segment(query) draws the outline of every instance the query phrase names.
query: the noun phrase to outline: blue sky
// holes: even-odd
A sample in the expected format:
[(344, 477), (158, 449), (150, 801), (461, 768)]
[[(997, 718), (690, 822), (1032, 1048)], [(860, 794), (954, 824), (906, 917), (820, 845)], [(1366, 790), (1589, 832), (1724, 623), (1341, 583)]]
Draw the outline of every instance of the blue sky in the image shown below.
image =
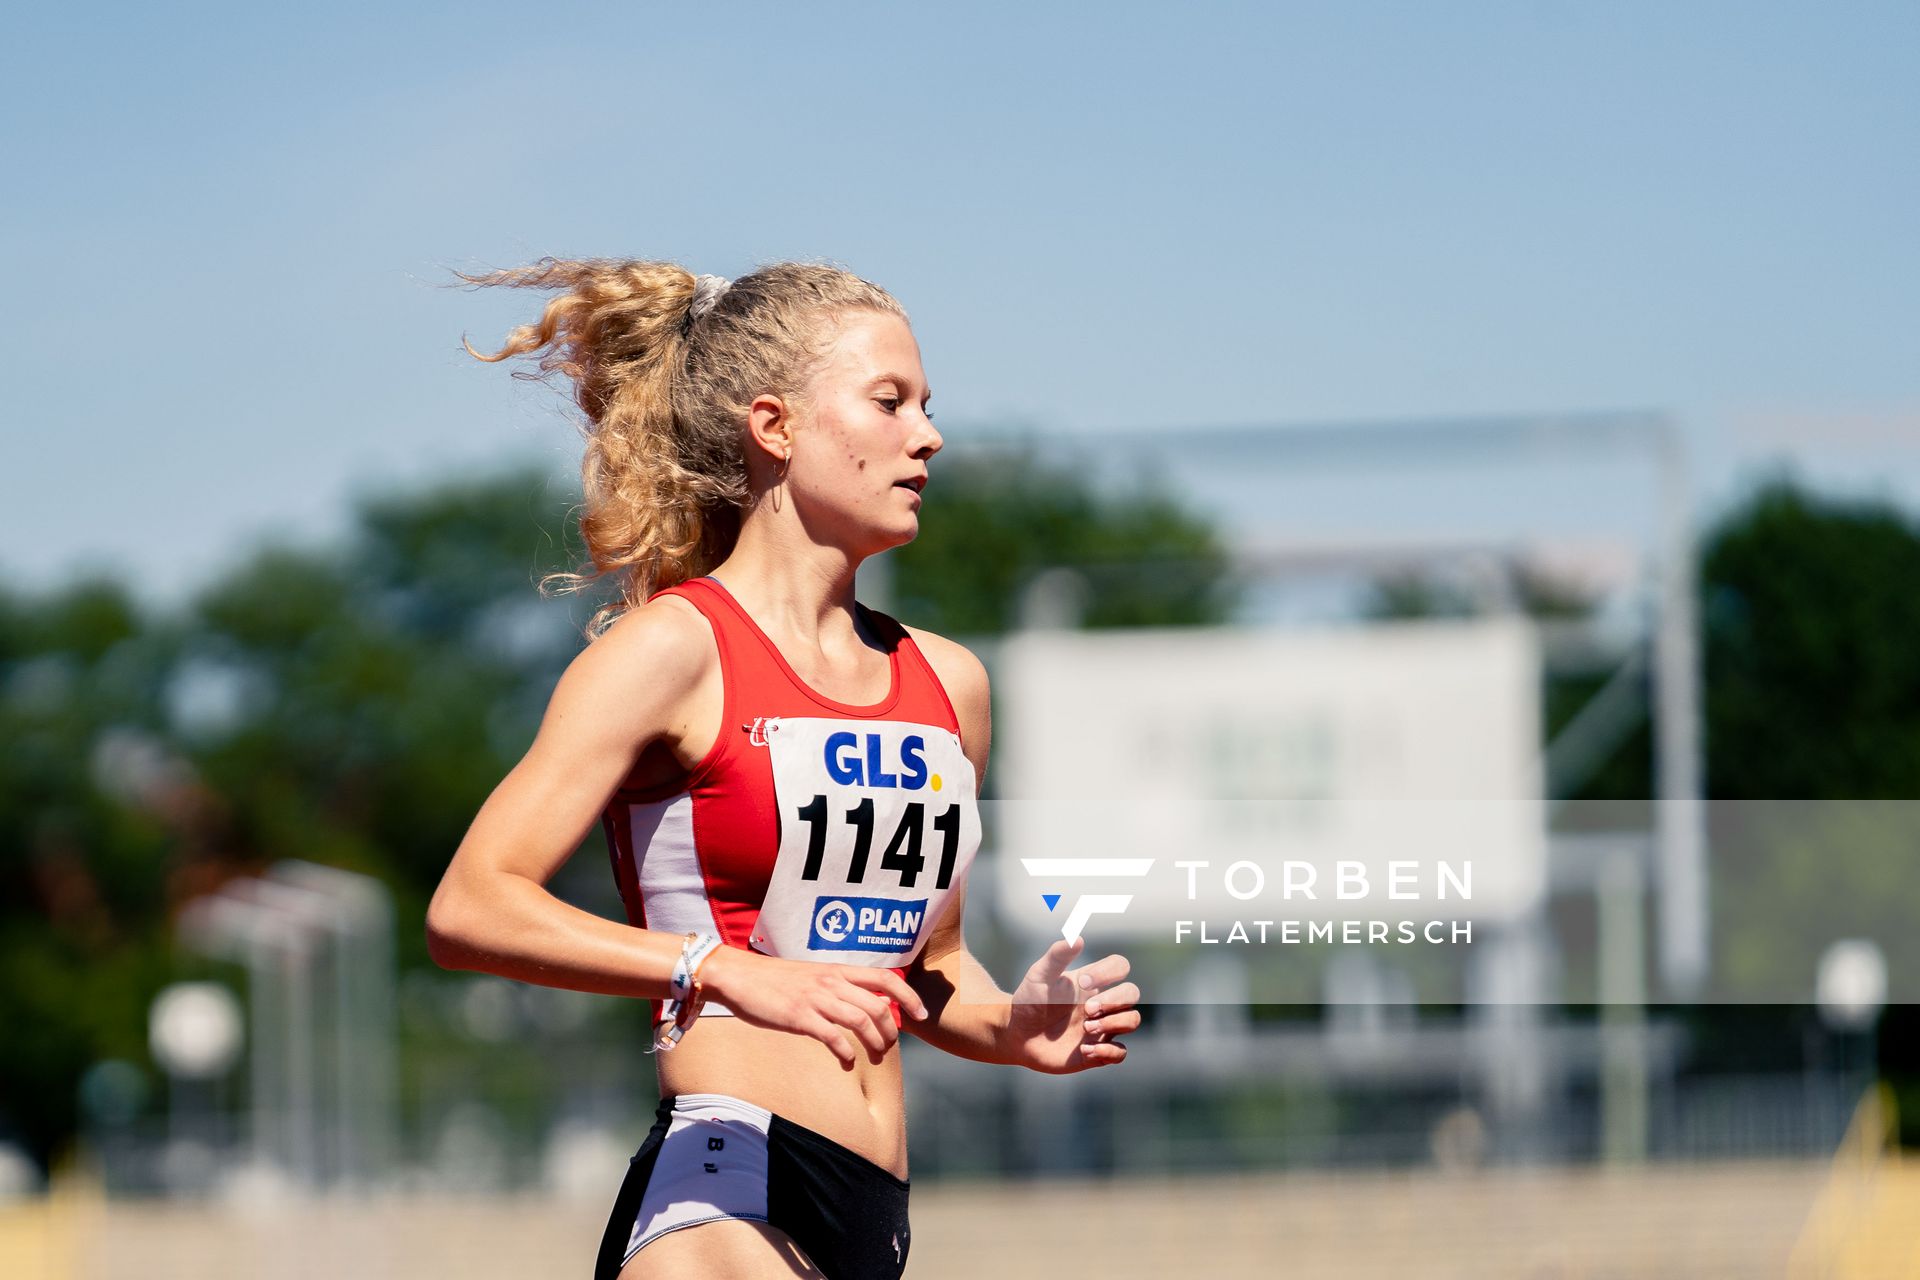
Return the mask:
[[(444, 290), (448, 268), (518, 263), (545, 254), (662, 257), (731, 276), (776, 257), (833, 258), (890, 287), (912, 312), (945, 429), (1014, 421), (1059, 434), (1637, 407), (1670, 412), (1688, 431), (1708, 508), (1782, 454), (1832, 486), (1920, 501), (1920, 9), (1912, 3), (1803, 4), (839, 5), (497, 5), (16, 7), (0, 55), (7, 386), (0, 451), (0, 582), (37, 586), (88, 564), (116, 566), (158, 599), (176, 595), (276, 531), (317, 537), (336, 527), (348, 493), (532, 452), (568, 466), (578, 446), (553, 397), (463, 355), (460, 335), (486, 345), (538, 306), (535, 296)], [(1520, 527), (1564, 517), (1567, 500), (1489, 480)], [(1446, 487), (1408, 522), (1429, 529), (1482, 509), (1468, 488)], [(1303, 536), (1340, 506), (1304, 480), (1285, 508)], [(1575, 467), (1564, 482), (1597, 510), (1610, 502)]]

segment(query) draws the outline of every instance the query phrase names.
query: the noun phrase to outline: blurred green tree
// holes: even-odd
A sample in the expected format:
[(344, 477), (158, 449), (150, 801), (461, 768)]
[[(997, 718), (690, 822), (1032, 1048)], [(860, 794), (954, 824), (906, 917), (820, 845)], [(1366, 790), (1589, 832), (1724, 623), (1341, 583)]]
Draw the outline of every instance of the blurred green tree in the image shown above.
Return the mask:
[(1920, 1019), (1912, 1002), (1912, 975), (1920, 972), (1920, 939), (1912, 925), (1920, 906), (1920, 857), (1912, 814), (1920, 783), (1920, 526), (1891, 502), (1819, 496), (1784, 474), (1765, 482), (1705, 540), (1701, 564), (1707, 715), (1707, 775), (1710, 796), (1735, 803), (1714, 806), (1711, 837), (1716, 966), (1724, 981), (1750, 990), (1811, 992), (1820, 955), (1838, 937), (1870, 937), (1885, 953), (1894, 989), (1878, 1043), (1881, 1070), (1898, 1089), (1905, 1140), (1920, 1141)]
[(1226, 621), (1238, 598), (1226, 546), (1204, 518), (1184, 508), (1173, 496), (1147, 487), (1109, 493), (1093, 486), (1067, 462), (1042, 460), (1032, 449), (1011, 447), (945, 457), (936, 465), (918, 538), (893, 552), (897, 614), (914, 625), (957, 637), (998, 635), (1018, 626), (1024, 590), (1042, 570), (1067, 569), (1082, 577), (1087, 587), (1082, 623), (1089, 627), (1198, 625)]
[(1723, 521), (1704, 542), (1701, 570), (1706, 654), (1709, 794), (1724, 799), (1920, 798), (1920, 526), (1890, 503), (1818, 497), (1782, 475), (1761, 486), (1746, 505)]
[[(1711, 800), (1735, 802), (1710, 807), (1715, 979), (1739, 998), (1779, 1001), (1781, 992), (1811, 992), (1820, 952), (1839, 936), (1871, 936), (1887, 954), (1897, 993), (1880, 1040), (1881, 1066), (1899, 1085), (1908, 1141), (1920, 1140), (1920, 1009), (1899, 1000), (1905, 976), (1920, 971), (1920, 943), (1911, 926), (1920, 905), (1920, 857), (1905, 810), (1888, 805), (1790, 805), (1788, 801), (1898, 801), (1920, 796), (1920, 525), (1889, 501), (1826, 497), (1781, 472), (1765, 480), (1702, 533), (1698, 562), (1704, 674), (1706, 785)], [(1811, 1017), (1803, 1005), (1703, 1006), (1687, 1013), (1699, 1069), (1775, 1069), (1800, 1057)], [(1653, 758), (1649, 721), (1643, 720), (1600, 769), (1581, 783), (1574, 799), (1643, 799), (1652, 794)], [(1378, 586), (1381, 617), (1470, 613), (1472, 603), (1434, 583), (1395, 580)], [(1544, 691), (1548, 735), (1577, 713), (1605, 677), (1553, 676)], [(1527, 609), (1538, 617), (1567, 610), (1540, 608), (1530, 592)], [(1577, 916), (1576, 904), (1558, 903), (1555, 917)]]

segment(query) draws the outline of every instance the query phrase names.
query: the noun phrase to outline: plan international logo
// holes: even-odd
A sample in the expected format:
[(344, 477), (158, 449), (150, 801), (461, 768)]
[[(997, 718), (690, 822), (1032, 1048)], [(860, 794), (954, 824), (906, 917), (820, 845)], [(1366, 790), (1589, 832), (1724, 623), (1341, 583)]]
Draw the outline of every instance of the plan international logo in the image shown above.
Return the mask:
[(808, 946), (816, 950), (839, 950), (902, 954), (912, 949), (925, 914), (926, 899), (905, 901), (872, 897), (839, 896), (817, 898)]

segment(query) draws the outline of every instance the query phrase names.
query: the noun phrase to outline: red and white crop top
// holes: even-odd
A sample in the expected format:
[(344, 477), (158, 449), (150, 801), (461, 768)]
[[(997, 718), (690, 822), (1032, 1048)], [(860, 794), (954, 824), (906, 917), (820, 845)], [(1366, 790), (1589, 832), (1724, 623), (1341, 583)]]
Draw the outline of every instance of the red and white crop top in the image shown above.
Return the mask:
[[(721, 731), (709, 752), (682, 781), (652, 788), (622, 786), (602, 815), (615, 875), (630, 924), (677, 933), (714, 931), (727, 945), (789, 958), (894, 968), (899, 973), (917, 956), (949, 896), (962, 887), (981, 838), (973, 768), (964, 755), (952, 703), (918, 646), (894, 619), (861, 606), (872, 632), (888, 647), (891, 687), (882, 702), (860, 707), (827, 698), (802, 682), (769, 638), (718, 580), (708, 575), (662, 590), (691, 602), (710, 622), (718, 648), (724, 693)], [(731, 1014), (709, 999), (702, 1014)]]

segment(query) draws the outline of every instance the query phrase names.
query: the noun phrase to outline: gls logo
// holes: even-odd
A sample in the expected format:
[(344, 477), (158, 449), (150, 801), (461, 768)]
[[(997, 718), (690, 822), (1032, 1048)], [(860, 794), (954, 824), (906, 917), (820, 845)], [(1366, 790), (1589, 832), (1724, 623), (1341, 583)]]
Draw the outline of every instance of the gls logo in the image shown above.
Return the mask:
[(926, 913), (926, 899), (909, 900), (846, 896), (816, 898), (808, 947), (817, 950), (840, 950), (903, 954), (913, 947)]
[(890, 772), (883, 735), (876, 733), (858, 734), (848, 731), (831, 733), (824, 743), (824, 763), (827, 774), (835, 782), (842, 785), (917, 790), (931, 782), (935, 791), (940, 789), (939, 779), (931, 774), (925, 759), (926, 741), (921, 735), (907, 735), (898, 744), (898, 772)]
[[(1033, 877), (1049, 880), (1095, 877), (1141, 877), (1147, 874), (1154, 862), (1152, 858), (1021, 858), (1022, 863)], [(1118, 914), (1123, 912), (1132, 902), (1132, 894), (1087, 894), (1075, 898), (1062, 929), (1062, 936), (1070, 942), (1079, 938), (1088, 920), (1095, 914)], [(1042, 898), (1050, 912), (1057, 908), (1062, 895), (1055, 893), (1043, 893)]]

